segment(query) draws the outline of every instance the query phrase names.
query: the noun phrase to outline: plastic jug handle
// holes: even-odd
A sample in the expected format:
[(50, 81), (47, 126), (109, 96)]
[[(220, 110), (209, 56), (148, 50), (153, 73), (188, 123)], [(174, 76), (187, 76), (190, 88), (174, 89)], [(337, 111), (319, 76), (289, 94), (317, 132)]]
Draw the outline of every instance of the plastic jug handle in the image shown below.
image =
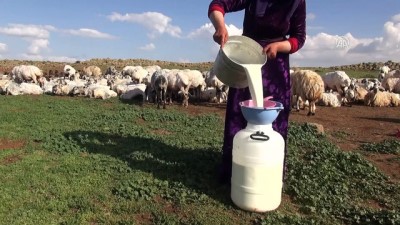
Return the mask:
[(264, 141), (268, 141), (270, 139), (269, 136), (264, 134), (264, 132), (257, 131), (257, 132), (250, 135), (250, 138), (254, 140)]

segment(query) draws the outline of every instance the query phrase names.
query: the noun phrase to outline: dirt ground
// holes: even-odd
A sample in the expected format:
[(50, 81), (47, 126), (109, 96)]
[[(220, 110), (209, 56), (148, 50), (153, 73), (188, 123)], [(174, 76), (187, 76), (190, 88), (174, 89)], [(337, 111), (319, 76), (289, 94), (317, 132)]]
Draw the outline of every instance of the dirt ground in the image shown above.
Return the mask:
[[(369, 107), (361, 105), (350, 106), (345, 106), (337, 108), (318, 106), (317, 107), (315, 116), (307, 116), (307, 111), (301, 110), (300, 112), (292, 111), (288, 120), (299, 123), (316, 123), (322, 125), (326, 134), (331, 141), (344, 151), (357, 151), (359, 146), (364, 143), (373, 143), (380, 142), (387, 139), (395, 139), (400, 140), (396, 135), (400, 135), (400, 107)], [(389, 154), (363, 154), (367, 159), (383, 172), (389, 176), (391, 180), (400, 182), (400, 156)], [(189, 113), (193, 114), (210, 113), (216, 113), (223, 118), (225, 114), (226, 105), (216, 105), (208, 104), (192, 105), (185, 109)]]

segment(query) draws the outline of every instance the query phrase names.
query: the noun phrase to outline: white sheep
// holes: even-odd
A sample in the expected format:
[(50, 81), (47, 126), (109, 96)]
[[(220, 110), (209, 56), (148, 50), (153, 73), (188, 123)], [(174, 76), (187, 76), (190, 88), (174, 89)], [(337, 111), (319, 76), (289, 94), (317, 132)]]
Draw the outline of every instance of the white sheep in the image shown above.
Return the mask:
[(68, 77), (68, 79), (71, 79), (73, 77), (74, 79), (78, 78), (80, 78), (76, 76), (76, 72), (77, 73), (76, 69), (69, 65), (65, 65), (63, 70), (64, 76)]
[(148, 75), (146, 77), (148, 80), (149, 83), (151, 79), (151, 75), (154, 74), (155, 71), (163, 69), (159, 66), (157, 65), (149, 65), (151, 66), (147, 66), (143, 67), (144, 69), (148, 71)]
[(343, 71), (336, 71), (332, 72), (329, 72), (322, 76), (322, 80), (323, 80), (325, 86), (325, 90), (329, 90), (336, 91), (343, 96), (346, 90), (350, 85), (351, 84), (351, 80), (349, 76)]
[(297, 97), (296, 106), (297, 111), (301, 110), (300, 109), (299, 102), (299, 98), (305, 101), (308, 101), (310, 106), (309, 111), (307, 115), (315, 115), (316, 108), (315, 104), (321, 97), (324, 92), (324, 83), (320, 75), (313, 71), (309, 70), (296, 70), (291, 76), (291, 87), (292, 95)]
[(172, 104), (173, 100), (174, 100), (179, 96), (183, 97), (182, 103), (184, 106), (188, 104), (187, 103), (189, 96), (189, 82), (188, 77), (183, 74), (180, 69), (162, 69), (165, 74), (168, 81), (167, 94), (167, 99), (169, 99), (169, 103)]
[(386, 65), (379, 68), (380, 72), (378, 76), (378, 80), (381, 81), (383, 80), (385, 76), (389, 73), (391, 69), (387, 66)]
[(393, 92), (400, 93), (400, 91), (398, 91), (397, 92), (397, 88), (394, 88), (398, 85), (396, 84), (399, 83), (400, 74), (400, 70), (392, 70), (384, 77), (381, 83), (381, 86), (386, 90), (390, 92)]
[(42, 89), (39, 85), (32, 83), (24, 83), (26, 82), (21, 83), (11, 82), (7, 87), (6, 94), (9, 95), (39, 95), (43, 94), (43, 90)]
[(43, 71), (37, 67), (33, 65), (18, 65), (20, 66), (15, 66), (12, 70), (12, 76), (14, 77), (14, 81), (21, 83), (25, 81), (27, 82), (31, 81), (34, 83), (38, 83), (38, 79), (43, 76)]
[(387, 65), (383, 65), (385, 66), (380, 67), (380, 72), (384, 74), (388, 74), (390, 70), (390, 69)]
[(10, 80), (0, 80), (0, 94), (5, 94), (8, 86), (12, 81)]
[(224, 101), (222, 99), (218, 99), (217, 96), (217, 92), (218, 92), (216, 88), (212, 87), (207, 87), (207, 88), (203, 90), (201, 96), (201, 100), (204, 101), (212, 103), (223, 103), (220, 101)]
[(146, 84), (141, 83), (143, 84), (132, 84), (128, 85), (126, 91), (122, 94), (120, 95), (120, 99), (125, 100), (131, 100), (136, 97), (141, 96), (143, 100), (143, 102), (145, 101), (146, 97), (145, 91), (147, 86), (146, 85)]
[(117, 97), (117, 93), (115, 91), (111, 90), (109, 86), (107, 86), (96, 84), (92, 84), (88, 86), (85, 91), (85, 96), (92, 98), (101, 99), (106, 99), (114, 97)]
[(342, 96), (337, 92), (325, 92), (321, 94), (321, 99), (317, 101), (318, 106), (319, 105), (333, 107), (341, 107), (342, 103)]
[(202, 74), (199, 70), (187, 69), (185, 69), (181, 71), (183, 73), (188, 77), (190, 85), (189, 90), (192, 90), (193, 92), (193, 96), (196, 100), (200, 100), (201, 96), (200, 97), (201, 93), (206, 87), (207, 86), (204, 78)]
[(189, 91), (190, 86), (191, 88), (191, 82), (190, 84), (189, 78), (186, 73), (182, 72), (182, 70), (178, 70), (174, 69), (175, 70), (170, 70), (167, 74), (168, 83), (167, 94), (170, 98), (170, 103), (172, 103), (172, 97), (175, 93), (178, 95), (182, 96), (182, 104), (184, 107), (188, 107), (188, 102), (190, 94)]
[(83, 70), (83, 75), (85, 75), (91, 77), (95, 77), (97, 79), (101, 77), (102, 77), (102, 72), (100, 68), (101, 67), (95, 66), (87, 66), (89, 67), (84, 67)]
[(131, 76), (132, 80), (137, 83), (143, 83), (143, 79), (147, 76), (148, 76), (149, 72), (141, 66), (125, 66), (122, 70), (122, 76), (127, 75)]
[(207, 85), (207, 87), (212, 87), (216, 89), (216, 92), (217, 102), (221, 103), (225, 101), (226, 101), (227, 91), (229, 90), (228, 86), (223, 83), (223, 82), (219, 80), (212, 67), (210, 70), (205, 73), (204, 72), (205, 81)]

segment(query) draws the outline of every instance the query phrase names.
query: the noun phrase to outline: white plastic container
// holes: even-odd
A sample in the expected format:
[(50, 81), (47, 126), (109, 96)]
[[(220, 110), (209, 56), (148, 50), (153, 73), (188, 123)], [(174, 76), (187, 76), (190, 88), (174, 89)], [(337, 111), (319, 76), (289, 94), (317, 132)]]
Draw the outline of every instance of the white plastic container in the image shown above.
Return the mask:
[[(233, 145), (233, 150), (231, 186), (231, 198), (235, 205), (242, 209), (253, 212), (264, 212), (274, 210), (279, 207), (281, 200), (283, 183), (282, 180), (283, 176), (284, 154), (285, 141), (281, 135), (272, 129), (272, 122), (276, 117), (282, 108), (280, 102), (278, 107), (274, 107), (270, 110), (265, 110), (249, 106), (249, 107), (242, 105), (242, 112), (248, 121), (246, 128), (241, 130), (234, 136)], [(266, 98), (264, 106), (271, 102)], [(261, 111), (258, 113), (254, 112)]]

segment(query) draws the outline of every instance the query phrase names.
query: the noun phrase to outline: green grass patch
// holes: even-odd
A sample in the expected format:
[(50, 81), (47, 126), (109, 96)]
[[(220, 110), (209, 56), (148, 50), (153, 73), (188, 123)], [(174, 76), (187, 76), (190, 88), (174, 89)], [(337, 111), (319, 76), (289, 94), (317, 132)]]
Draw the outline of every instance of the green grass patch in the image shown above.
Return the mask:
[(396, 140), (384, 140), (384, 141), (377, 143), (365, 143), (360, 146), (361, 151), (376, 153), (397, 154), (400, 154), (400, 141)]
[(393, 183), (359, 154), (343, 152), (329, 142), (325, 136), (318, 135), (310, 126), (291, 123), (289, 131), (288, 160), (288, 171), (282, 204), (276, 211), (259, 214), (242, 211), (231, 203), (229, 187), (219, 185), (216, 181), (216, 168), (220, 160), (223, 129), (223, 120), (216, 115), (206, 115), (192, 116), (174, 109), (158, 110), (152, 105), (140, 106), (122, 103), (118, 99), (102, 100), (47, 96), (0, 96), (0, 139), (21, 141), (25, 144), (9, 149), (0, 150), (0, 224), (398, 224), (400, 220), (400, 185)]

